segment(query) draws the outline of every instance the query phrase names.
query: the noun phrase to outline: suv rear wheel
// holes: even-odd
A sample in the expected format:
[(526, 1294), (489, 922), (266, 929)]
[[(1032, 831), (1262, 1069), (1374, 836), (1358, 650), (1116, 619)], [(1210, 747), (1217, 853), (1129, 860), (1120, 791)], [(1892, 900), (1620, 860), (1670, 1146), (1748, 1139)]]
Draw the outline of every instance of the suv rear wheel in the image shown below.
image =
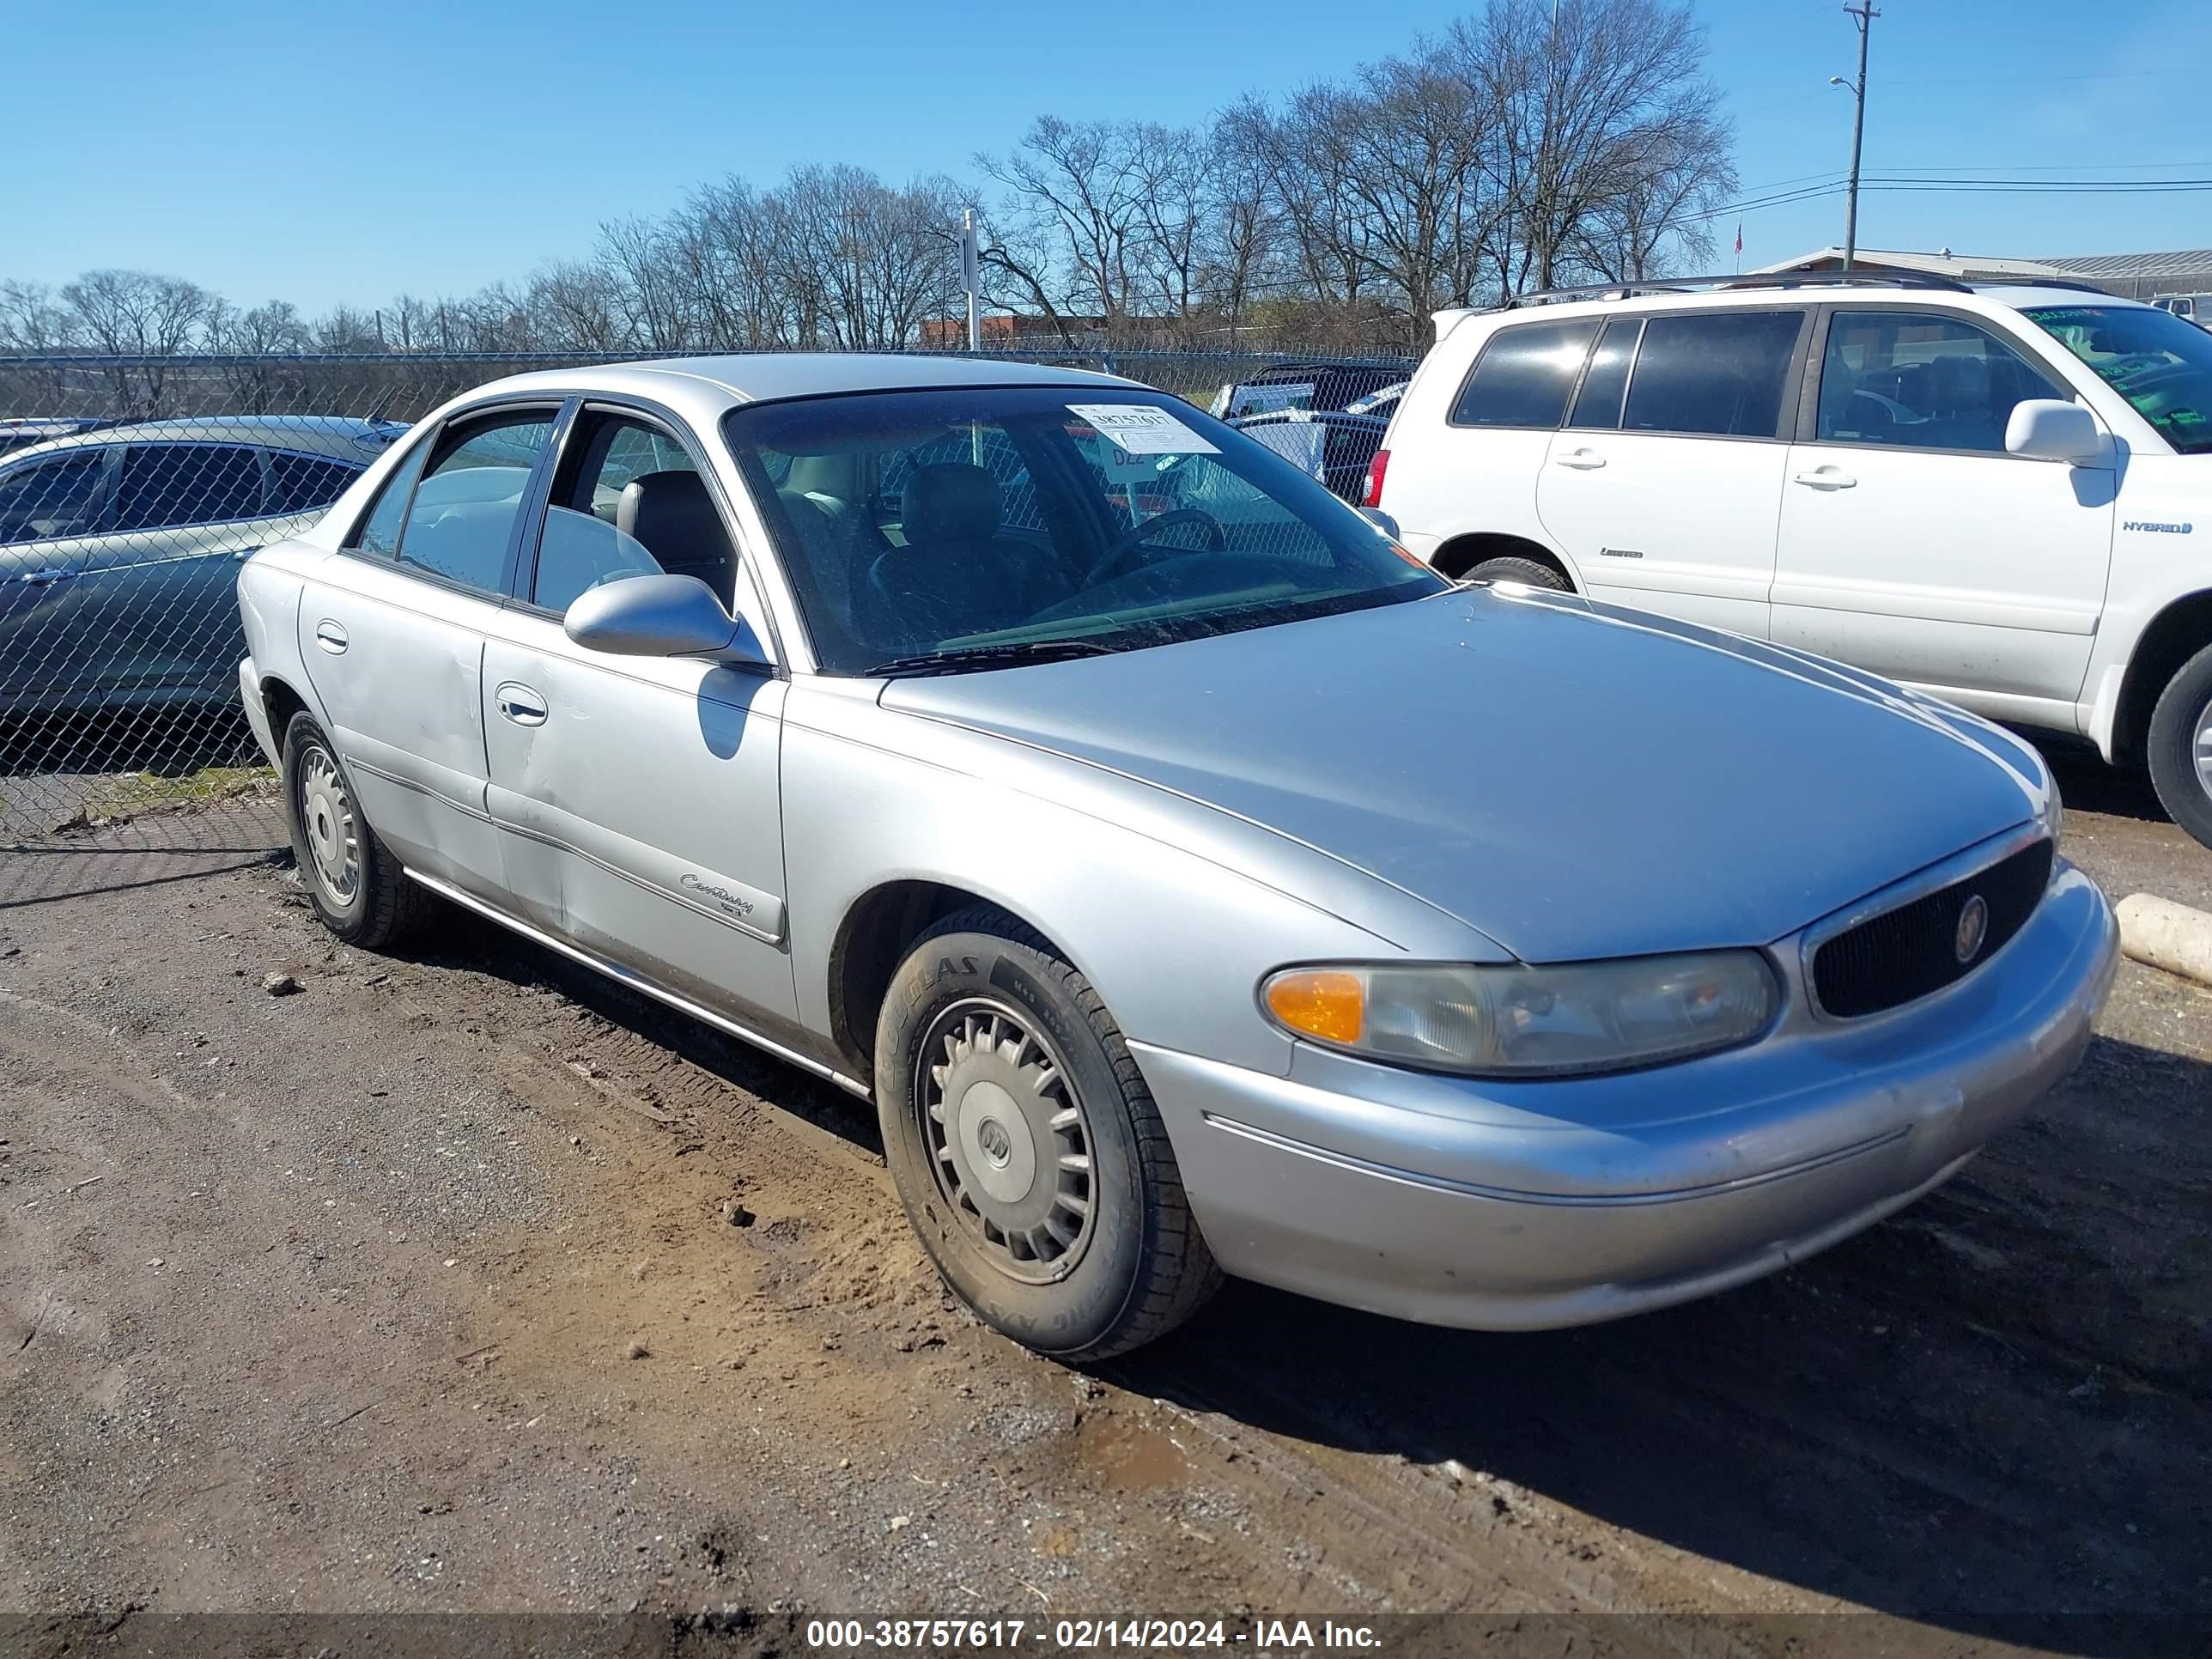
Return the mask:
[(1471, 581), (1506, 581), (1562, 592), (1570, 591), (1568, 583), (1555, 568), (1534, 560), (1516, 556), (1503, 556), (1483, 560), (1469, 568), (1462, 580)]
[(2150, 773), (2160, 799), (2175, 822), (2201, 843), (2212, 847), (2212, 647), (2206, 647), (2185, 663), (2168, 684), (2155, 705), (2147, 738)]

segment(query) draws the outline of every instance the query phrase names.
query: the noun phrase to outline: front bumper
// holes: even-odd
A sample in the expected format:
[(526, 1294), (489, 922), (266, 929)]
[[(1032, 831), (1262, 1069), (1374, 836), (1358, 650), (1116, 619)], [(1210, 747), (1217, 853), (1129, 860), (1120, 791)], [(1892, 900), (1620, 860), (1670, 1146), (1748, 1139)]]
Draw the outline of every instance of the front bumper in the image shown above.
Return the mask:
[(1620, 1077), (1508, 1084), (1415, 1073), (1302, 1048), (1286, 1078), (1142, 1044), (1131, 1044), (1165, 1121), (1194, 1213), (1224, 1271), (1336, 1303), (1436, 1324), (1507, 1330), (1577, 1325), (1656, 1309), (1730, 1287), (1786, 1266), (1870, 1225), (1941, 1182), (2075, 1066), (2118, 968), (2118, 932), (2110, 908), (2092, 882), (2062, 861), (2034, 917), (2004, 948), (1966, 979), (1907, 1008), (1847, 1024), (1794, 1017), (1765, 1041), (1730, 1053)]

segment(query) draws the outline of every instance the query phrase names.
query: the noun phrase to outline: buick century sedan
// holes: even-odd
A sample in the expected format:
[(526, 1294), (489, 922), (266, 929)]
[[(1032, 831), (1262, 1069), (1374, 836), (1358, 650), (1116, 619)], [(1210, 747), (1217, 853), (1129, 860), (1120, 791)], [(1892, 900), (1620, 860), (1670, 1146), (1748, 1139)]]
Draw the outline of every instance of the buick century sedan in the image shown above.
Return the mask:
[(1763, 1275), (1870, 1225), (1946, 1179), (2074, 1065), (2115, 971), (2116, 930), (2103, 896), (2057, 854), (2059, 794), (2033, 750), (1979, 718), (1803, 653), (1564, 594), (1446, 581), (1273, 451), (1178, 400), (1121, 380), (1029, 366), (861, 355), (729, 357), (526, 374), (468, 394), (414, 428), (310, 530), (242, 567), (244, 708), (283, 780), (307, 895), (333, 933), (374, 948), (459, 904), (872, 1101), (904, 1208), (945, 1279), (990, 1324), (1042, 1352), (1091, 1359), (1155, 1339), (1197, 1310), (1225, 1273), (1417, 1321), (1504, 1329), (1570, 1325), (1663, 1307)]

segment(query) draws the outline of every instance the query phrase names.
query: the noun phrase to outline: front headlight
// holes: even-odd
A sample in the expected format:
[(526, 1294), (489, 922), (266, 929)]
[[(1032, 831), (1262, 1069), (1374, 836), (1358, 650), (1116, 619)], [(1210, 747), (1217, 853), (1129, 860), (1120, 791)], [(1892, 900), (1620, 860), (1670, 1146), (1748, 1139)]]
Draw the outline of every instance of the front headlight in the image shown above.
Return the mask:
[(1517, 964), (1326, 964), (1284, 969), (1267, 977), (1258, 988), (1261, 1006), (1273, 1021), (1298, 1037), (1383, 1061), (1480, 1076), (1557, 1076), (1620, 1070), (1674, 1060), (1747, 1042), (1765, 1030), (1779, 1005), (1780, 988), (1763, 954), (1742, 950), (1532, 967)]

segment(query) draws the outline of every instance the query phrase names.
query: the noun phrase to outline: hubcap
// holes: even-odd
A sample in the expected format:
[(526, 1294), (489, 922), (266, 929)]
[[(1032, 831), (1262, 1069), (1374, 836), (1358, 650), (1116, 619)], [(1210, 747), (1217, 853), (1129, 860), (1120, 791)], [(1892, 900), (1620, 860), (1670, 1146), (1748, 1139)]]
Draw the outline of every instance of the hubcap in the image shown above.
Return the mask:
[(2193, 761), (2200, 787), (2209, 795), (2212, 795), (2212, 702), (2201, 709), (2193, 740)]
[(350, 902), (359, 886), (360, 866), (356, 815), (334, 760), (326, 750), (318, 746), (308, 750), (301, 763), (299, 811), (310, 855), (312, 872), (328, 899), (340, 908)]
[(965, 999), (939, 1015), (923, 1037), (916, 1085), (918, 1117), (939, 1191), (957, 1219), (999, 1269), (1024, 1282), (1043, 1283), (1064, 1278), (1079, 1262), (1093, 1233), (1091, 1145), (1087, 1120), (1058, 1051), (1014, 1009), (993, 999)]

